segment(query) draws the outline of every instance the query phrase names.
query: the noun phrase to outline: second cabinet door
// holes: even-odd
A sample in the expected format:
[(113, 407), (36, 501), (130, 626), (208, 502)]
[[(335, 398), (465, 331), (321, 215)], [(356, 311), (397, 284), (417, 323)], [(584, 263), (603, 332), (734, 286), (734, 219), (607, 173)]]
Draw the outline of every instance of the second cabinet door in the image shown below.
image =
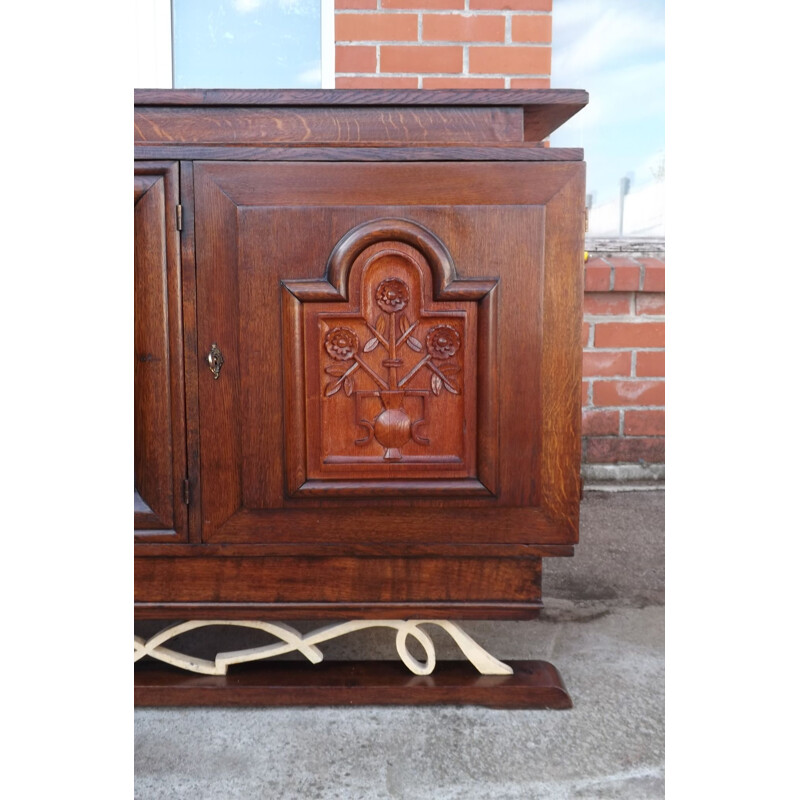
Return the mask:
[(578, 163), (490, 163), (197, 163), (195, 169), (195, 231), (197, 263), (202, 539), (208, 542), (269, 543), (572, 543), (576, 536), (580, 421), (580, 332), (583, 165)]

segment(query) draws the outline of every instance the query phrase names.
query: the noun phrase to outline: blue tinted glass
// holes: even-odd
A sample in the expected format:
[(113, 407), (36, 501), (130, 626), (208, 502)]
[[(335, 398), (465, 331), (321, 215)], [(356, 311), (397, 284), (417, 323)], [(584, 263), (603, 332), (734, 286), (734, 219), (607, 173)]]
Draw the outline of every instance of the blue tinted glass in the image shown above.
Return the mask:
[(320, 29), (320, 0), (173, 0), (173, 84), (175, 88), (317, 88), (321, 86)]

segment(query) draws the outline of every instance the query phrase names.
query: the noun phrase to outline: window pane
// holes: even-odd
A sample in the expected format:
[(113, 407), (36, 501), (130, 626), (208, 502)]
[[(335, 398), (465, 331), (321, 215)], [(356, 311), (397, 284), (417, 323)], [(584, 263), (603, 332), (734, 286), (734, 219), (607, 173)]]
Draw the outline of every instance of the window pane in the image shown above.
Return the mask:
[(173, 84), (175, 88), (313, 88), (321, 86), (320, 52), (320, 0), (173, 0), (173, 51), (174, 73)]

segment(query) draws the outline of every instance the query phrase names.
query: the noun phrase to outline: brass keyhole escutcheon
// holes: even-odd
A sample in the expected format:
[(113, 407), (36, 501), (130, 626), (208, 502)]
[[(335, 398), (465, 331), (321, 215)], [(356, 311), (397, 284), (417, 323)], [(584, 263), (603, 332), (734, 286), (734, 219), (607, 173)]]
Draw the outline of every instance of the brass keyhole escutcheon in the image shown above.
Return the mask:
[(216, 343), (213, 343), (207, 356), (208, 365), (216, 381), (219, 377), (220, 371), (224, 363), (224, 358)]

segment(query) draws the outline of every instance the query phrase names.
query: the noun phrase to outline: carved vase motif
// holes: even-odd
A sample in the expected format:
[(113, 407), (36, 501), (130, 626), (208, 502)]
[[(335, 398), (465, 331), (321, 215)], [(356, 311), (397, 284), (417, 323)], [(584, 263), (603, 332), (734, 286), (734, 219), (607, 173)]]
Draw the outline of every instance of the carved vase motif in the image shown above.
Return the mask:
[[(372, 335), (362, 347), (356, 332), (347, 326), (339, 325), (327, 330), (323, 347), (332, 361), (324, 369), (331, 379), (324, 388), (324, 397), (330, 397), (342, 390), (348, 396), (355, 394), (357, 424), (366, 430), (367, 436), (354, 440), (357, 445), (365, 445), (374, 440), (384, 447), (384, 461), (402, 461), (404, 447), (411, 441), (427, 446), (430, 440), (422, 435), (419, 429), (425, 424), (427, 404), (431, 395), (439, 396), (443, 389), (455, 395), (462, 393), (456, 374), (460, 371), (457, 354), (461, 346), (461, 337), (454, 325), (437, 323), (426, 329), (421, 319), (410, 320), (405, 310), (409, 307), (411, 293), (406, 282), (397, 276), (391, 276), (381, 281), (374, 290), (374, 299), (380, 311), (372, 323), (367, 319), (362, 319)], [(355, 390), (354, 374), (360, 370), (368, 376), (375, 388)], [(421, 388), (419, 378), (415, 389), (410, 383), (422, 369), (430, 373), (429, 388)], [(385, 351), (378, 370), (363, 356), (379, 349)], [(377, 414), (365, 412), (367, 398), (379, 398), (382, 408)], [(407, 402), (408, 397), (421, 398), (421, 413), (410, 412)]]

